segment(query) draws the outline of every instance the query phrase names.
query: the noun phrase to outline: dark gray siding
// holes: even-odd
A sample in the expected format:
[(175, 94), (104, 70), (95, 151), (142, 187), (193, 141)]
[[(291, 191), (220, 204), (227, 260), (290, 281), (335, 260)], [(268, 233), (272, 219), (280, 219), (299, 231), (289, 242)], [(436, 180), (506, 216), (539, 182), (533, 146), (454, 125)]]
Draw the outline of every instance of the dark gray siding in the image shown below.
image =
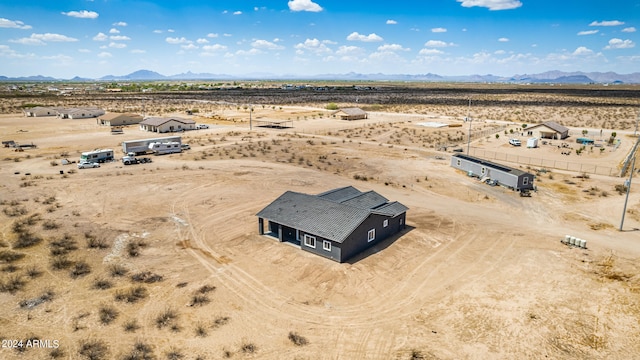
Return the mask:
[[(358, 227), (342, 244), (342, 257), (341, 262), (345, 261), (359, 253), (377, 244), (392, 235), (396, 234), (404, 228), (406, 213), (402, 214), (392, 218), (376, 214), (372, 214), (364, 221)], [(375, 229), (375, 239), (369, 243), (368, 239), (368, 233), (371, 229)], [(384, 227), (384, 220), (388, 220), (388, 226)]]
[[(307, 246), (304, 242), (304, 237), (305, 233), (302, 231), (299, 232), (300, 240), (301, 244), (300, 245), (301, 249), (315, 254), (321, 256), (331, 259), (335, 261), (342, 262), (341, 257), (341, 244), (332, 241), (313, 234), (306, 234), (316, 238), (315, 244), (315, 248)], [(324, 241), (328, 241), (331, 245), (331, 250), (329, 251), (323, 248)]]

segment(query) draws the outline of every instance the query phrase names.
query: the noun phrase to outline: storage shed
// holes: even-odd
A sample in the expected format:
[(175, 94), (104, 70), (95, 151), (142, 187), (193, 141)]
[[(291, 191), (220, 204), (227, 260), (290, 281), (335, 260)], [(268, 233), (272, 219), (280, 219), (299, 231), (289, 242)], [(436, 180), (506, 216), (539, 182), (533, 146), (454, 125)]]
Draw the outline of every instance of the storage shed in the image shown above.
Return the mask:
[(141, 130), (160, 133), (173, 132), (178, 132), (186, 130), (194, 130), (196, 125), (195, 121), (178, 117), (171, 117), (167, 118), (161, 117), (148, 117), (139, 123)]
[(541, 139), (556, 139), (561, 140), (567, 138), (569, 135), (569, 129), (553, 121), (548, 121), (541, 124), (526, 128), (527, 135)]
[(336, 111), (331, 115), (340, 117), (340, 119), (345, 120), (353, 120), (366, 119), (368, 118), (368, 114), (363, 110), (359, 108), (344, 108)]
[(520, 170), (467, 155), (461, 154), (454, 154), (451, 158), (451, 166), (464, 171), (470, 176), (478, 177), (482, 181), (494, 181), (495, 184), (501, 185), (517, 191), (528, 191), (534, 189), (534, 175)]
[(122, 126), (127, 125), (138, 124), (143, 121), (143, 116), (138, 114), (130, 113), (109, 113), (103, 115), (99, 117), (97, 121), (99, 125), (112, 126)]
[(312, 195), (287, 191), (258, 213), (259, 234), (272, 236), (282, 242), (288, 242), (298, 246), (303, 250), (338, 262), (342, 262), (396, 234), (405, 228), (406, 212), (409, 208), (398, 202), (391, 202), (374, 191), (362, 192), (351, 186), (331, 190), (317, 195)]

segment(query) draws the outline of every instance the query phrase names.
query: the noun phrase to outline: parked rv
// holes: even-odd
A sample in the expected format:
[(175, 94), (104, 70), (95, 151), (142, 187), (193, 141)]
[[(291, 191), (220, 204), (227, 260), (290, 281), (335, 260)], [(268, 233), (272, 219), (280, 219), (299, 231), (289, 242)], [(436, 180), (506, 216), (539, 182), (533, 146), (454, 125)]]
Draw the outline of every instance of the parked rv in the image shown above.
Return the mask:
[(168, 154), (173, 153), (180, 153), (182, 150), (180, 142), (154, 142), (149, 144), (149, 150), (153, 152), (156, 155)]
[(132, 153), (135, 155), (142, 155), (150, 152), (149, 145), (152, 143), (156, 142), (160, 143), (165, 142), (177, 142), (181, 143), (181, 136), (171, 136), (169, 137), (164, 137), (144, 139), (124, 141), (122, 143), (122, 150), (124, 154)]
[(114, 160), (114, 153), (113, 149), (97, 149), (92, 151), (82, 153), (80, 158), (80, 162), (104, 163), (105, 162)]

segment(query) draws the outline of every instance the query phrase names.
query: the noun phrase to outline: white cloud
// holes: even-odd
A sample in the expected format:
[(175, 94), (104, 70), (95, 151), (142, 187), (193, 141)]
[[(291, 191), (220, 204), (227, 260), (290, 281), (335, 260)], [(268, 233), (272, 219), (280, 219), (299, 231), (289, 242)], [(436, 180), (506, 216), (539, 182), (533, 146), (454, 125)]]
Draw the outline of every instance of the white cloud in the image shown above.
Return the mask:
[(631, 33), (636, 32), (636, 28), (634, 27), (628, 27), (623, 29), (622, 28), (622, 32)]
[(356, 56), (364, 54), (364, 49), (361, 48), (356, 46), (340, 46), (336, 52), (335, 53), (336, 55), (343, 56)]
[(168, 29), (167, 32), (172, 33), (176, 32), (175, 31), (174, 29)]
[(368, 35), (362, 35), (357, 32), (354, 32), (349, 35), (348, 35), (346, 39), (350, 41), (374, 42), (384, 41), (383, 40), (383, 38), (374, 33), (372, 33)]
[(170, 37), (168, 37), (165, 39), (167, 43), (172, 44), (187, 44), (192, 42), (188, 40), (184, 37), (179, 38), (175, 37), (176, 38)]
[(509, 39), (504, 37), (500, 38), (497, 40), (500, 42), (509, 42)]
[(112, 25), (114, 26), (126, 27), (128, 24), (125, 22), (119, 21), (121, 22), (117, 22)]
[(37, 34), (33, 33), (29, 38), (23, 38), (16, 40), (9, 40), (10, 42), (23, 44), (24, 45), (44, 45), (48, 42), (73, 42), (78, 41), (77, 39), (65, 36), (65, 35), (49, 33), (41, 34)]
[(609, 45), (604, 48), (607, 49), (626, 49), (635, 47), (634, 41), (630, 40), (624, 40), (616, 38), (612, 38), (608, 43)]
[(224, 33), (223, 36), (226, 37), (232, 37), (233, 35), (229, 33)]
[(612, 20), (610, 21), (600, 21), (602, 22), (594, 21), (588, 25), (590, 26), (619, 26), (624, 24), (625, 23), (617, 20)]
[(277, 50), (284, 49), (284, 47), (268, 41), (266, 40), (256, 40), (251, 43), (252, 48), (271, 50)]
[(158, 29), (157, 30), (153, 30), (153, 33), (159, 34), (163, 33), (163, 31)]
[(78, 49), (78, 52), (85, 53), (91, 53), (91, 50), (87, 49)]
[(314, 12), (320, 12), (324, 9), (319, 5), (310, 0), (291, 0), (288, 2), (288, 6), (291, 11), (297, 12), (301, 11)]
[(241, 15), (242, 13), (242, 11), (236, 11), (232, 14), (235, 15)]
[(90, 19), (94, 19), (98, 17), (99, 15), (98, 13), (93, 11), (82, 10), (80, 11), (61, 12), (63, 13), (61, 14), (68, 16), (78, 18)]
[(209, 43), (209, 40), (208, 40), (204, 38), (199, 38), (195, 41), (199, 44), (204, 44)]
[(17, 52), (6, 45), (0, 45), (0, 57), (13, 58), (22, 58), (31, 57), (35, 56), (33, 54), (29, 55), (24, 55)]
[(100, 31), (97, 35), (92, 38), (95, 41), (106, 41), (108, 38), (109, 37), (105, 34), (101, 32)]
[(183, 49), (186, 50), (194, 50), (200, 48), (192, 43), (187, 43), (189, 44), (181, 45), (182, 50)]
[(227, 50), (227, 46), (219, 44), (215, 44), (213, 45), (207, 45), (202, 47), (202, 49), (208, 52), (226, 51)]
[(386, 52), (405, 51), (410, 51), (410, 49), (409, 48), (405, 48), (402, 46), (398, 44), (384, 44), (386, 45), (378, 46), (377, 51), (382, 52)]
[(431, 32), (436, 33), (444, 33), (448, 31), (446, 30), (448, 29), (444, 28), (438, 27), (440, 28), (435, 28), (431, 29)]
[(108, 52), (102, 52), (97, 55), (97, 56), (101, 58), (108, 58), (112, 57), (112, 54)]
[(294, 46), (298, 54), (302, 54), (305, 50), (314, 53), (319, 54), (323, 54), (332, 53), (332, 50), (326, 46), (327, 41), (322, 41), (315, 39), (306, 39), (304, 43), (300, 43)]
[(127, 46), (126, 44), (111, 42), (109, 45), (110, 48), (114, 48), (118, 49), (125, 48)]
[(113, 28), (109, 30), (109, 33), (114, 34), (118, 34), (121, 32), (118, 29), (114, 28)]
[(33, 27), (29, 25), (25, 25), (22, 21), (13, 20), (10, 20), (5, 18), (0, 18), (0, 28), (7, 28), (26, 29), (30, 29)]
[(436, 48), (447, 47), (455, 46), (455, 44), (453, 43), (447, 43), (443, 41), (437, 40), (429, 40), (423, 45), (426, 47)]
[(590, 30), (586, 31), (581, 31), (576, 34), (580, 36), (587, 35), (591, 35), (595, 34), (599, 32), (599, 30)]
[(114, 41), (127, 41), (132, 39), (127, 36), (119, 35), (115, 35), (117, 36), (110, 36), (110, 39)]
[(258, 50), (260, 49), (253, 48), (249, 50), (238, 50), (235, 54), (239, 56), (253, 56), (257, 55), (262, 54), (262, 51)]
[(146, 53), (146, 51), (141, 49), (132, 49), (130, 52), (134, 54), (141, 54)]
[(443, 51), (436, 49), (422, 49), (419, 51), (419, 55), (425, 55), (429, 56), (434, 55), (439, 55), (444, 53)]
[(579, 56), (592, 55), (594, 52), (586, 47), (582, 46), (579, 46), (572, 54), (575, 56)]
[(393, 25), (397, 24), (397, 21), (396, 20), (392, 20), (390, 19), (386, 21), (386, 24), (389, 25)]
[(461, 3), (461, 6), (466, 7), (484, 7), (490, 10), (504, 10), (515, 9), (521, 7), (522, 5), (521, 1), (517, 0), (455, 0)]
[(219, 35), (216, 33), (210, 33), (206, 35), (208, 36), (206, 37), (213, 38), (217, 38)]
[(502, 50), (498, 50), (493, 53), (497, 55), (502, 55), (506, 54), (506, 51)]

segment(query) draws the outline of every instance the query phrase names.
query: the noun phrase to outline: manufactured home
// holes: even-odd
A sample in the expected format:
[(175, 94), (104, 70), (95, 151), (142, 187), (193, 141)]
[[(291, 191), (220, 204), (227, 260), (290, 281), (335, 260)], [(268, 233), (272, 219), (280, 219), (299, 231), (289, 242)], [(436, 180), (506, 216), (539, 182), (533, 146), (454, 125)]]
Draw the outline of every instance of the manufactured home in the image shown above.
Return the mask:
[(569, 135), (569, 129), (553, 121), (547, 121), (547, 122), (529, 127), (525, 129), (527, 136), (532, 136), (541, 139), (554, 139), (561, 140), (567, 138)]
[(486, 181), (490, 183), (507, 187), (517, 191), (525, 191), (534, 190), (534, 175), (520, 170), (467, 155), (461, 154), (454, 154), (451, 158), (451, 166), (457, 169), (465, 171), (467, 175), (479, 178), (482, 181)]
[(111, 126), (123, 126), (135, 124), (139, 124), (143, 120), (143, 116), (138, 114), (128, 113), (109, 113), (99, 117), (96, 122), (100, 125)]
[(101, 163), (114, 160), (114, 153), (113, 149), (97, 149), (92, 151), (86, 152), (82, 152), (80, 159), (80, 163), (81, 162)]
[(77, 108), (59, 109), (57, 117), (65, 119), (75, 119), (96, 118), (106, 113), (103, 109), (92, 107), (86, 108)]
[(362, 192), (351, 186), (331, 190), (317, 195), (312, 195), (288, 191), (257, 213), (259, 234), (270, 236), (281, 242), (291, 243), (301, 249), (338, 262), (343, 262), (405, 229), (407, 207), (396, 201), (391, 201), (374, 191)]
[(50, 107), (46, 107), (36, 106), (37, 107), (27, 108), (23, 110), (25, 116), (30, 117), (56, 116), (57, 116), (59, 108)]
[(343, 108), (336, 111), (331, 115), (334, 117), (338, 117), (342, 120), (354, 120), (367, 119), (368, 115), (365, 111), (359, 108)]
[(150, 152), (149, 147), (150, 144), (156, 142), (160, 143), (165, 142), (177, 142), (181, 145), (181, 136), (170, 136), (168, 137), (163, 137), (144, 139), (124, 141), (122, 143), (122, 150), (124, 154), (134, 153), (136, 155), (141, 155)]

